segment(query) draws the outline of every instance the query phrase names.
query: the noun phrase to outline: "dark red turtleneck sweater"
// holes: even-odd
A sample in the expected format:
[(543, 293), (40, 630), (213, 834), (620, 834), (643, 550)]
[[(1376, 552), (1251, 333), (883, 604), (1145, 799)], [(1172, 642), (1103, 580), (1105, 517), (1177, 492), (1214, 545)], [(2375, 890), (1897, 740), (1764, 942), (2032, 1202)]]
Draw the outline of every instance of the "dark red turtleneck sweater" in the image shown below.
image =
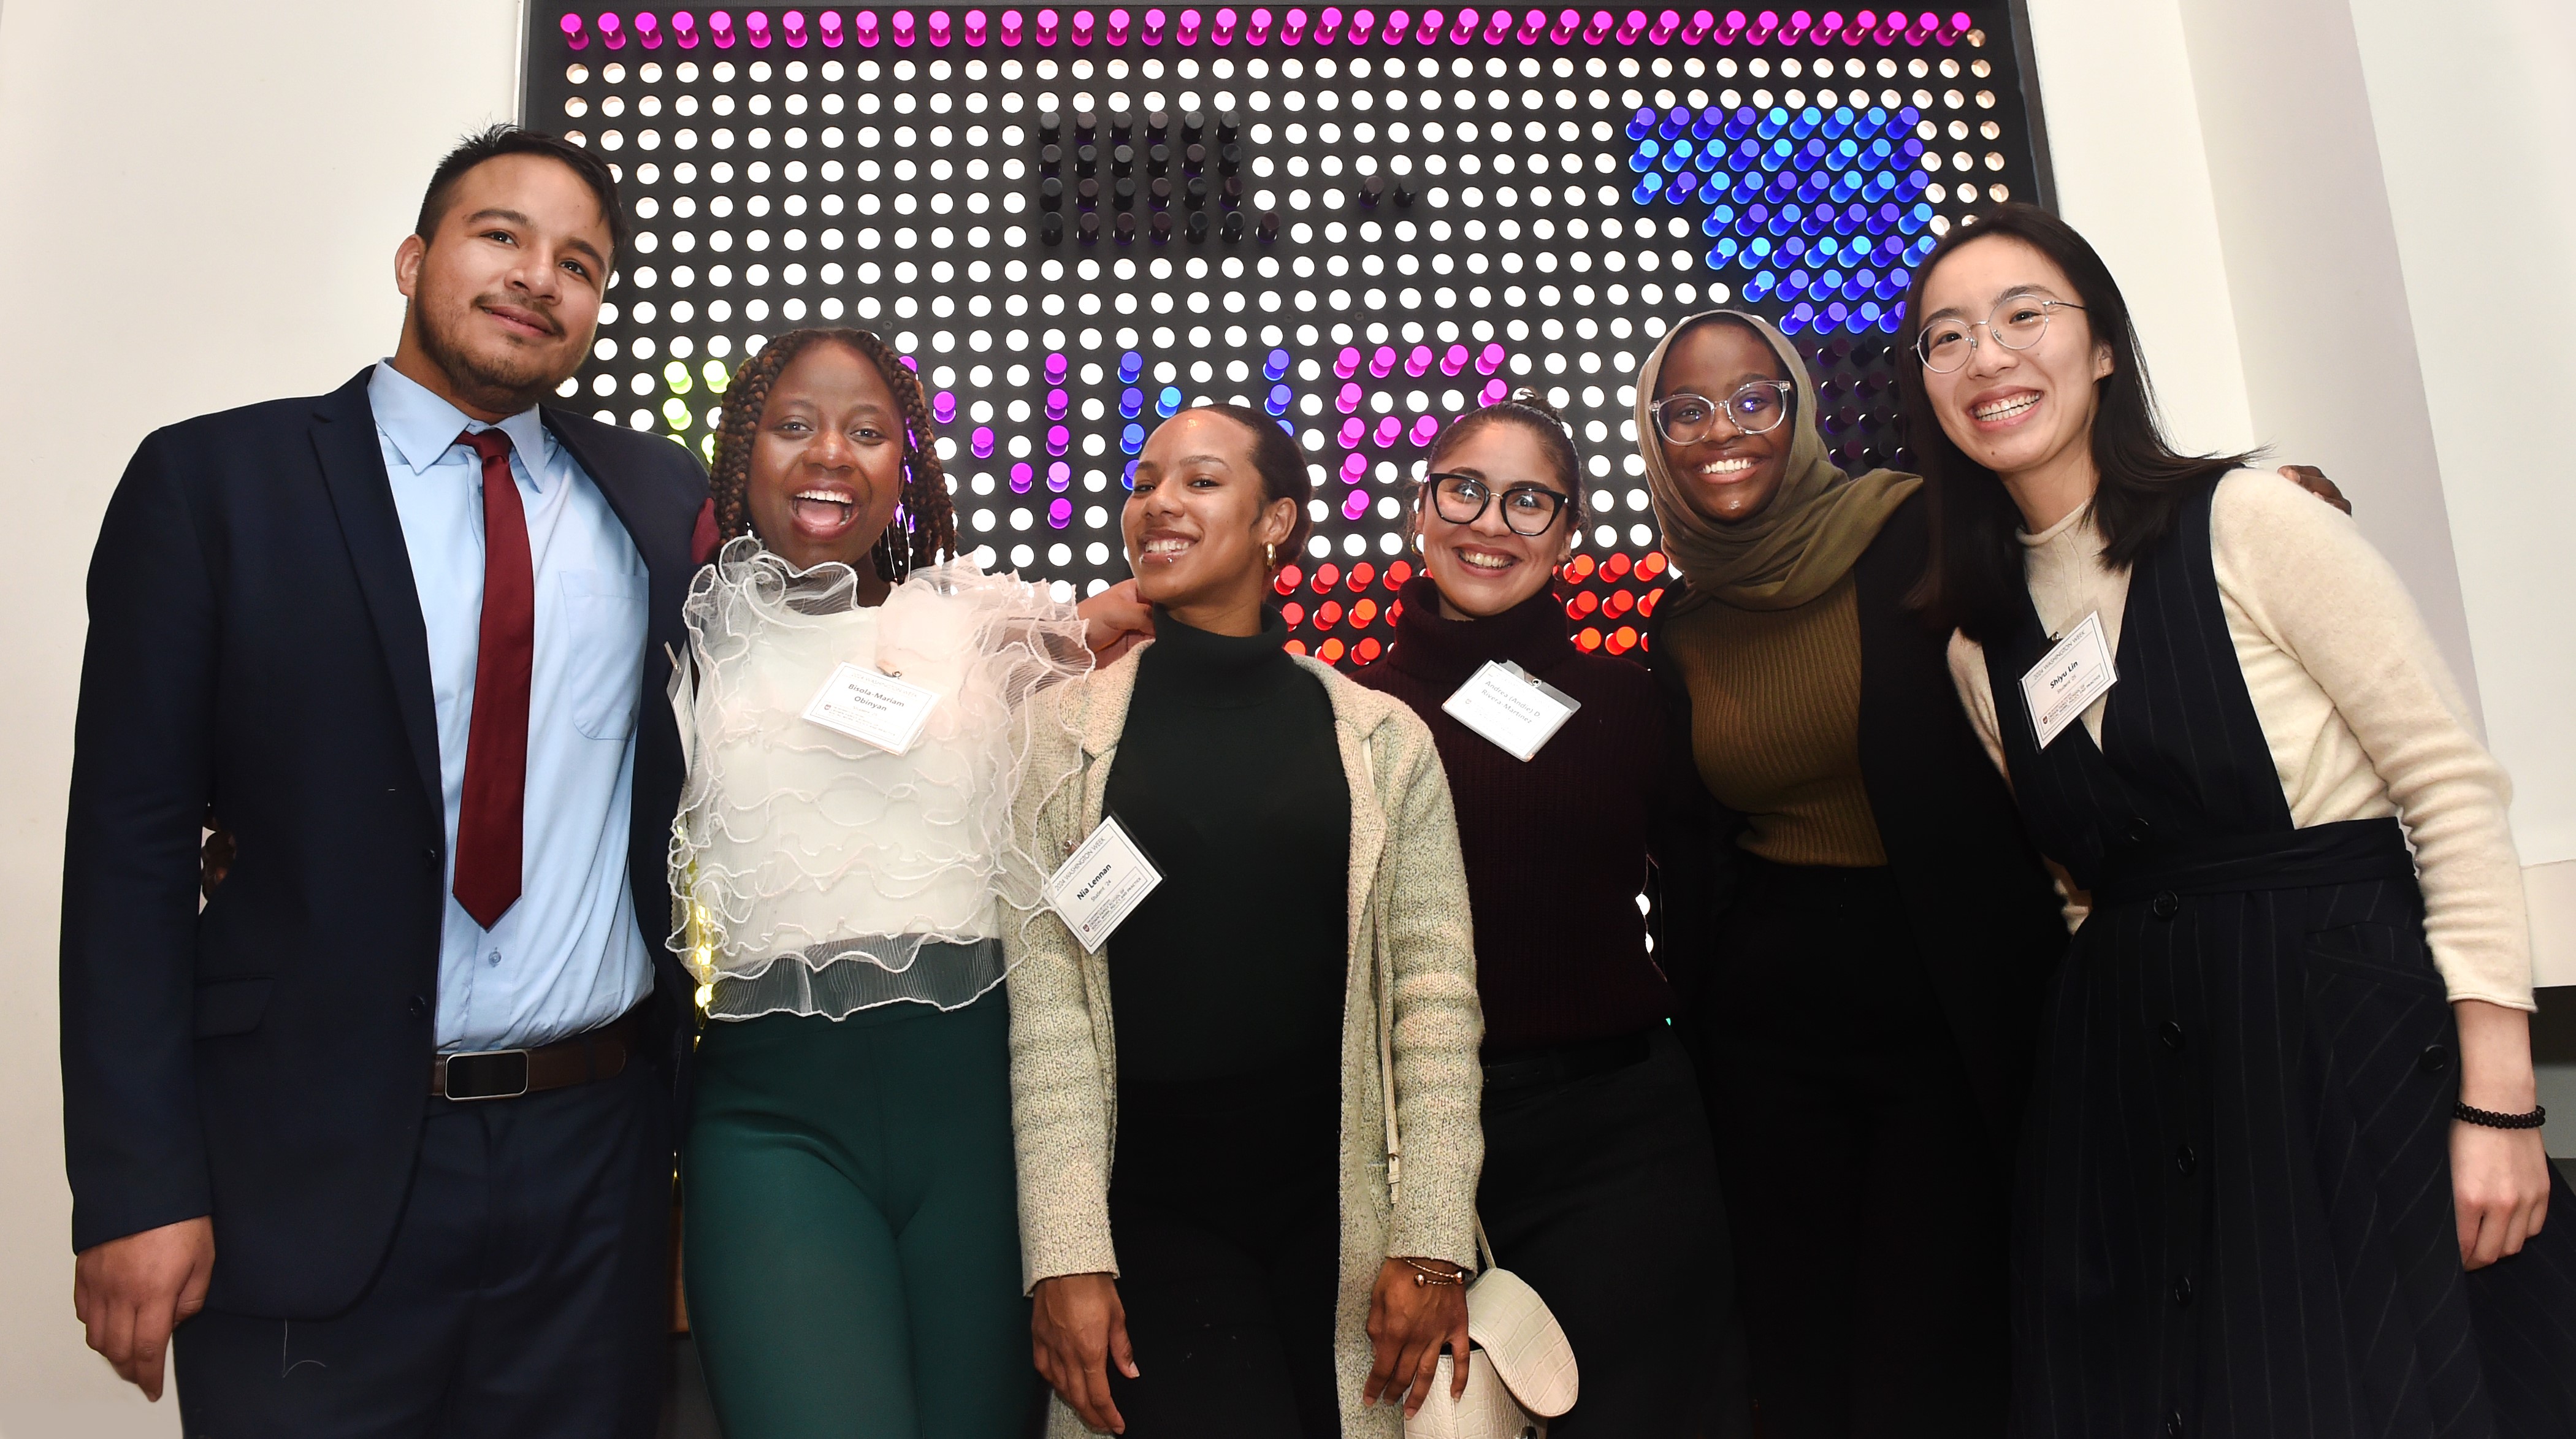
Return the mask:
[[(1582, 653), (1569, 641), (1563, 607), (1547, 589), (1502, 615), (1468, 622), (1444, 619), (1433, 582), (1422, 576), (1405, 585), (1394, 644), (1386, 659), (1357, 673), (1359, 682), (1405, 701), (1432, 729), (1453, 794), (1471, 898), (1487, 1060), (1644, 1030), (1672, 1014), (1674, 993), (1649, 955), (1638, 897), (1646, 886), (1652, 831), (1660, 829), (1670, 791), (1665, 715), (1652, 675), (1630, 661)], [(1581, 707), (1530, 761), (1522, 762), (1448, 715), (1440, 706), (1488, 660), (1509, 660), (1580, 702)]]

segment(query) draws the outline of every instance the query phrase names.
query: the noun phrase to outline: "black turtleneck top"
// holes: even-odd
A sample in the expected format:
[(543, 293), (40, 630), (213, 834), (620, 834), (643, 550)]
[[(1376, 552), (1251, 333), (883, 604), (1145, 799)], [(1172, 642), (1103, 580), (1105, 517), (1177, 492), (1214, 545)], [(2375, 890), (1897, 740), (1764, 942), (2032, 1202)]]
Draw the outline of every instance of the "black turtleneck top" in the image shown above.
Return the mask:
[[(1460, 622), (1441, 617), (1436, 586), (1424, 575), (1403, 587), (1394, 644), (1386, 658), (1358, 673), (1359, 682), (1406, 702), (1431, 728), (1452, 790), (1471, 899), (1487, 1060), (1644, 1030), (1673, 1014), (1674, 994), (1649, 954), (1639, 905), (1656, 836), (1673, 828), (1676, 754), (1668, 750), (1664, 710), (1651, 673), (1630, 661), (1580, 652), (1570, 641), (1564, 607), (1547, 588), (1502, 615)], [(1448, 715), (1440, 706), (1484, 663), (1508, 660), (1574, 698), (1582, 707), (1525, 763)]]
[(1337, 1078), (1347, 967), (1347, 903), (1350, 803), (1328, 697), (1318, 679), (1299, 668), (1283, 649), (1287, 629), (1275, 613), (1256, 637), (1228, 637), (1192, 628), (1157, 609), (1154, 641), (1141, 652), (1134, 691), (1105, 792), (1106, 807), (1139, 843), (1165, 879), (1107, 940), (1121, 1083), (1197, 1082), (1318, 1061)]

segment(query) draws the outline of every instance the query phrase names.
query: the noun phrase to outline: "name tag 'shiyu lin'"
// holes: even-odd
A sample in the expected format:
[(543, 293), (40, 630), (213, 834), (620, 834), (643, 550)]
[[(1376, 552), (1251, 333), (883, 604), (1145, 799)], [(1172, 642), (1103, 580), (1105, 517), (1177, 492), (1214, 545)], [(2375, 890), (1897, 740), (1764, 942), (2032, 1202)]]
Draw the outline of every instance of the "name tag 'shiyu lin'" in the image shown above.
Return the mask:
[(2114, 663), (2098, 613), (2088, 615), (2023, 676), (2020, 683), (2039, 747), (2045, 749), (2118, 681)]
[(1113, 816), (1104, 816), (1100, 825), (1046, 881), (1041, 896), (1088, 952), (1096, 955), (1107, 938), (1164, 878)]
[(804, 712), (804, 718), (898, 756), (906, 753), (921, 734), (939, 698), (937, 693), (867, 667), (845, 663), (839, 666)]
[(1530, 760), (1580, 707), (1579, 702), (1507, 661), (1485, 663), (1443, 705), (1444, 711), (1481, 736), (1524, 762)]

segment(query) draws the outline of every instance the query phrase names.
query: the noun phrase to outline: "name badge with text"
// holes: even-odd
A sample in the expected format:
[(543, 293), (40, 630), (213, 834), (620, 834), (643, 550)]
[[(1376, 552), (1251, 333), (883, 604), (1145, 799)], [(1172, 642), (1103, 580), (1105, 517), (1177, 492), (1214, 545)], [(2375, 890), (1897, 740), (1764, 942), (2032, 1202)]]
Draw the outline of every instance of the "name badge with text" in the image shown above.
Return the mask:
[(803, 717), (898, 756), (904, 754), (918, 738), (939, 698), (937, 693), (865, 667), (843, 663), (836, 670), (804, 712)]
[(1162, 881), (1162, 875), (1113, 816), (1105, 816), (1099, 826), (1047, 880), (1041, 895), (1088, 953), (1097, 954), (1103, 942)]
[(2044, 749), (2117, 682), (2114, 662), (2097, 612), (2086, 617), (2021, 678), (2021, 686), (2039, 746)]
[(1442, 706), (1444, 711), (1518, 759), (1528, 762), (1580, 706), (1580, 702), (1528, 674), (1514, 663), (1487, 661)]

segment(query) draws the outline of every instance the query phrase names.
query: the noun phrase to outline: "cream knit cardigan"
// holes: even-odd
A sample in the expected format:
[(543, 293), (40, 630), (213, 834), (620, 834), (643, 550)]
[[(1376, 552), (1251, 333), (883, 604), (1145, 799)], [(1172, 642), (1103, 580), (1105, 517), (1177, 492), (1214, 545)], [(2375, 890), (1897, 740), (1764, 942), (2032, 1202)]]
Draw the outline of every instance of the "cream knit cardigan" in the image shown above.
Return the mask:
[[(1474, 1204), (1482, 1157), (1479, 1048), (1482, 1032), (1467, 889), (1449, 790), (1429, 730), (1410, 708), (1301, 656), (1299, 661), (1327, 690), (1351, 803), (1340, 1171), (1341, 1256), (1336, 1355), (1345, 1436), (1401, 1436), (1401, 1410), (1359, 1402), (1372, 1354), (1364, 1328), (1375, 1278), (1389, 1255), (1441, 1258), (1472, 1268)], [(1118, 1271), (1106, 1205), (1116, 1126), (1116, 1058), (1106, 955), (1087, 955), (1051, 911), (1004, 924), (1010, 975), (1012, 1082), (1024, 1283), (1070, 1274)], [(1065, 724), (1039, 722), (1018, 807), (1021, 849), (1042, 863), (1060, 860), (1099, 824), (1142, 647), (1111, 666), (1044, 692), (1030, 703), (1059, 709)], [(1381, 963), (1391, 971), (1393, 1043), (1402, 1148), (1399, 1203), (1389, 1200), (1378, 1042)], [(1085, 1428), (1060, 1398), (1051, 1401), (1049, 1439), (1084, 1435)], [(1209, 1015), (1210, 1024), (1254, 1024), (1258, 1015)]]

